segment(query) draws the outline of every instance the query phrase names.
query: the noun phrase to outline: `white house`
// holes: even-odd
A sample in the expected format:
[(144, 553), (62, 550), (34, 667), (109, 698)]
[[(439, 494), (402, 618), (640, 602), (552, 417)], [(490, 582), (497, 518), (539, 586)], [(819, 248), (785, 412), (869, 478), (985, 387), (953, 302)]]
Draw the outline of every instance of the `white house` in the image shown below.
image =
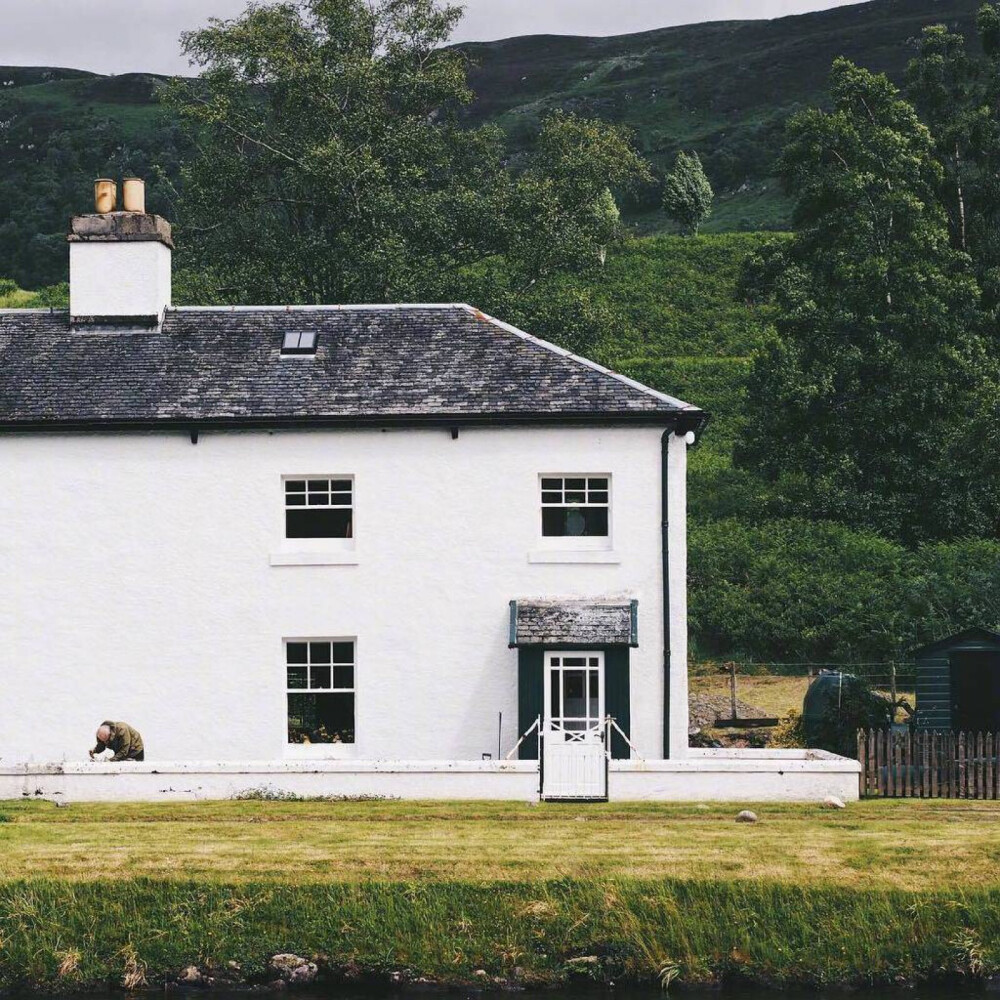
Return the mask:
[[(171, 226), (143, 212), (110, 212), (72, 220), (70, 313), (19, 309), (0, 313), (0, 798), (29, 794), (84, 799), (225, 796), (256, 787), (301, 794), (377, 794), (432, 797), (737, 798), (857, 796), (857, 765), (816, 751), (742, 755), (687, 748), (686, 453), (706, 421), (702, 411), (521, 332), (466, 305), (180, 308), (170, 306)], [(145, 762), (90, 763), (94, 729), (103, 719), (126, 720), (145, 737)]]

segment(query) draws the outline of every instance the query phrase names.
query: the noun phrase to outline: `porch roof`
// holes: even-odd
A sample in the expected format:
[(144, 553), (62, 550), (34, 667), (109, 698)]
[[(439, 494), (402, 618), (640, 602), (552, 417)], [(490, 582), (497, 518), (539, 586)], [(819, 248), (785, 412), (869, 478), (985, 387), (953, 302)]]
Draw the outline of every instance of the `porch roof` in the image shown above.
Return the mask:
[(617, 599), (596, 599), (592, 600), (511, 600), (510, 605), (510, 648), (532, 645), (562, 645), (569, 644), (589, 646), (623, 645), (638, 646), (637, 621), (638, 601)]

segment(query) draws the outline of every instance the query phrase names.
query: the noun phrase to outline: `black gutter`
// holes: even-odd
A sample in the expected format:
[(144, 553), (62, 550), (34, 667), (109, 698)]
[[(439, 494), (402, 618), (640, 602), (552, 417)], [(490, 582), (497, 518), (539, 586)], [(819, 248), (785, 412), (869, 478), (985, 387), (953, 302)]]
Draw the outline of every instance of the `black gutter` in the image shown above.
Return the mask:
[(494, 414), (364, 415), (309, 417), (276, 417), (170, 418), (93, 418), (62, 420), (13, 420), (0, 418), (0, 431), (17, 432), (37, 432), (180, 431), (185, 433), (212, 431), (362, 428), (406, 428), (425, 427), (451, 430), (456, 427), (543, 426), (591, 426), (595, 427), (632, 426), (667, 427), (681, 433), (700, 428), (707, 421), (707, 414), (700, 410), (669, 413), (639, 413), (605, 414), (586, 412), (555, 414), (534, 414), (526, 413)]

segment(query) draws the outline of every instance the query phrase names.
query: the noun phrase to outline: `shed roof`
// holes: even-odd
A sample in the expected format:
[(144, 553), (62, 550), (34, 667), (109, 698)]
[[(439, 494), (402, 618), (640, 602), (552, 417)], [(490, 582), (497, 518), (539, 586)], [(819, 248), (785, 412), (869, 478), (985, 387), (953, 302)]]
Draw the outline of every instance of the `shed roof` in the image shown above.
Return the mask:
[(636, 600), (575, 600), (563, 601), (513, 600), (511, 604), (511, 625), (510, 646), (579, 644), (584, 645), (638, 645)]
[[(183, 308), (168, 310), (159, 328), (142, 330), (104, 325), (74, 328), (67, 313), (25, 310), (0, 311), (0, 427), (26, 429), (120, 425), (268, 424), (457, 421), (645, 421), (696, 429), (707, 418), (703, 411), (522, 332), (465, 305), (404, 306)], [(283, 357), (282, 338), (289, 332), (315, 332), (318, 346), (314, 357)]]
[(1000, 633), (980, 627), (972, 627), (917, 648), (913, 652), (914, 657), (918, 657), (945, 651), (954, 647), (970, 643), (982, 644), (988, 648), (1000, 650)]

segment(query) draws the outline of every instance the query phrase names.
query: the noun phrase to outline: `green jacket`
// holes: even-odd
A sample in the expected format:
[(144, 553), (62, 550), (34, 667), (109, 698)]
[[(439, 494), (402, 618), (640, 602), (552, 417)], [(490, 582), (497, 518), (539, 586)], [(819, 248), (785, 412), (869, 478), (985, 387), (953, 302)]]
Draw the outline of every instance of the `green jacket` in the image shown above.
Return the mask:
[(142, 739), (139, 732), (126, 723), (105, 720), (102, 725), (110, 728), (111, 736), (106, 743), (98, 740), (93, 753), (102, 753), (107, 747), (115, 751), (111, 761), (117, 761), (135, 759), (144, 753), (144, 748)]

